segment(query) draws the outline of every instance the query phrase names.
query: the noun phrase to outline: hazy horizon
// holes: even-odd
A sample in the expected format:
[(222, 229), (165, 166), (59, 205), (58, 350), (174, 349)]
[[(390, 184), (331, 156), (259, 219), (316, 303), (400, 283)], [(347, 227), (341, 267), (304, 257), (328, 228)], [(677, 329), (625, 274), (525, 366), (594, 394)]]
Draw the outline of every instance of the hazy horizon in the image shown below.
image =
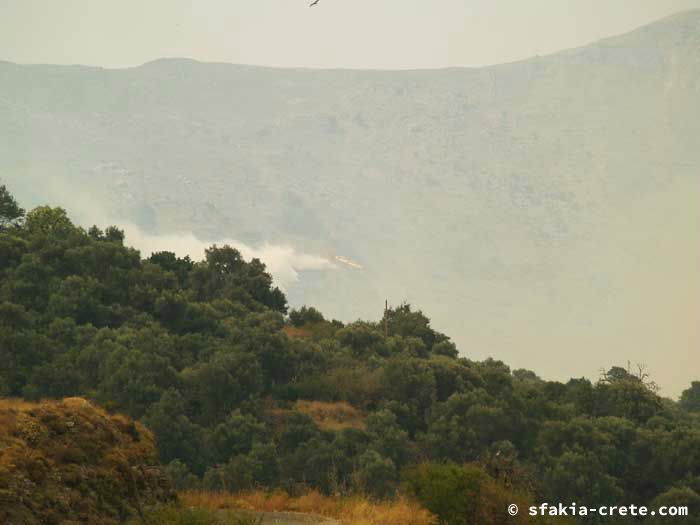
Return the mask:
[[(336, 67), (365, 66), (365, 71), (274, 70), (168, 61), (130, 70), (0, 65), (0, 177), (27, 208), (39, 203), (65, 206), (81, 224), (128, 224), (127, 240), (146, 252), (153, 246), (200, 255), (206, 243), (230, 241), (246, 254), (262, 256), (294, 305), (309, 304), (342, 321), (378, 317), (386, 299), (393, 305), (405, 299), (425, 311), (437, 328), (454, 338), (465, 357), (501, 359), (514, 368), (529, 368), (548, 378), (595, 377), (601, 367), (644, 361), (669, 396), (679, 394), (697, 375), (700, 328), (695, 317), (700, 308), (699, 184), (700, 126), (698, 10), (650, 25), (646, 23), (698, 2), (638, 3), (634, 9), (611, 3), (571, 3), (568, 11), (551, 6), (536, 32), (522, 11), (493, 8), (501, 47), (490, 48), (487, 34), (450, 35), (445, 42), (455, 54), (435, 47), (411, 56), (415, 46), (439, 40), (430, 22), (421, 36), (409, 43), (403, 25), (392, 34), (397, 41), (370, 60), (373, 33), (346, 34), (334, 20), (349, 5), (338, 0), (322, 0), (313, 10), (300, 2), (230, 3), (226, 8), (247, 16), (278, 6), (284, 23), (268, 18), (235, 45), (217, 47), (203, 33), (201, 45), (168, 46), (173, 9), (164, 9), (155, 23), (154, 3), (143, 7), (143, 23), (129, 39), (114, 39), (137, 4), (128, 1), (120, 14), (87, 9), (81, 19), (74, 15), (88, 3), (70, 1), (52, 26), (48, 11), (33, 30), (51, 29), (45, 38), (34, 38), (23, 8), (0, 2), (0, 31), (1, 56), (22, 64), (21, 55), (56, 63), (69, 56), (86, 65), (93, 60), (146, 63), (160, 55), (195, 55), (199, 62), (241, 63), (246, 58), (268, 67), (323, 66), (323, 53), (290, 42), (281, 26), (308, 37), (320, 18), (325, 31), (338, 26), (337, 38), (322, 39), (332, 51), (360, 39), (351, 55), (339, 53), (328, 63)], [(419, 23), (425, 8), (452, 25), (465, 4), (449, 1), (437, 7), (418, 4), (405, 23)], [(409, 65), (440, 67), (451, 62), (517, 62), (490, 68), (402, 71)], [(590, 16), (580, 18), (580, 32), (569, 35), (551, 33), (586, 7), (602, 21), (593, 31)], [(328, 270), (335, 255), (351, 257), (365, 267), (361, 272)], [(509, 32), (507, 21), (520, 16), (523, 33)], [(395, 72), (366, 71), (371, 64), (392, 64)], [(568, 53), (548, 54), (587, 44), (600, 32), (602, 40)], [(519, 62), (514, 54), (530, 55), (537, 48), (541, 58)], [(487, 2), (469, 3), (488, 20)], [(271, 46), (241, 45), (271, 37)], [(1, 29), (15, 17), (14, 37)], [(206, 26), (216, 9), (194, 24)], [(468, 45), (468, 39), (484, 39), (481, 46)], [(524, 33), (535, 47), (521, 46)], [(356, 2), (359, 15), (368, 2)], [(382, 20), (388, 2), (377, 10)]]
[[(379, 3), (368, 0), (322, 0), (312, 9), (305, 0), (214, 1), (194, 6), (183, 0), (154, 0), (145, 5), (134, 0), (114, 4), (106, 1), (71, 0), (59, 3), (31, 0), (20, 3), (0, 1), (0, 60), (28, 64), (82, 65), (111, 68), (135, 67), (160, 58), (189, 58), (200, 61), (287, 68), (405, 70), (484, 66), (512, 62), (582, 46), (627, 32), (680, 12), (700, 8), (700, 0), (639, 1), (632, 5), (624, 0), (560, 2), (541, 0), (525, 3), (513, 1), (499, 3), (453, 0), (438, 4), (414, 1), (408, 9), (405, 1), (389, 0)], [(391, 26), (390, 39), (386, 28)]]

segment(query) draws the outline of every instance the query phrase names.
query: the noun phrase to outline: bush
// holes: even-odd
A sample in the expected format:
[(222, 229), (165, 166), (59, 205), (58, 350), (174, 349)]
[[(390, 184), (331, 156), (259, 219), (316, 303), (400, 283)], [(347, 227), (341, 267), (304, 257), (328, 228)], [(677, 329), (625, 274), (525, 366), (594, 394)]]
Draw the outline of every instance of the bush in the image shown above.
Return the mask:
[(361, 488), (369, 495), (380, 498), (388, 498), (395, 490), (398, 476), (395, 466), (391, 459), (385, 458), (375, 451), (369, 450), (359, 457), (360, 468), (357, 472), (358, 482)]
[(475, 467), (466, 468), (453, 464), (434, 464), (426, 463), (410, 469), (404, 473), (404, 487), (407, 492), (418, 500), (421, 504), (438, 517), (441, 523), (452, 525), (468, 525), (476, 522), (475, 520), (480, 487), (486, 476), (483, 471)]
[(299, 309), (294, 309), (289, 312), (289, 320), (293, 327), (301, 327), (308, 324), (316, 324), (324, 321), (324, 317), (316, 308), (312, 307), (303, 306)]
[(513, 487), (509, 481), (495, 479), (488, 474), (482, 465), (472, 463), (461, 466), (452, 463), (442, 464), (434, 464), (426, 463), (404, 472), (404, 489), (424, 506), (439, 518), (441, 524), (450, 525), (464, 525), (477, 523), (481, 525), (498, 525), (506, 523), (513, 525), (523, 525), (535, 522), (545, 523), (547, 520), (532, 518), (525, 512), (521, 512), (516, 516), (509, 516), (508, 511), (509, 504), (516, 504), (521, 509), (526, 509), (533, 504), (528, 491), (517, 487)]
[(165, 471), (172, 484), (173, 488), (178, 491), (187, 490), (194, 490), (200, 488), (200, 482), (199, 478), (190, 472), (186, 464), (179, 460), (174, 460), (165, 466)]

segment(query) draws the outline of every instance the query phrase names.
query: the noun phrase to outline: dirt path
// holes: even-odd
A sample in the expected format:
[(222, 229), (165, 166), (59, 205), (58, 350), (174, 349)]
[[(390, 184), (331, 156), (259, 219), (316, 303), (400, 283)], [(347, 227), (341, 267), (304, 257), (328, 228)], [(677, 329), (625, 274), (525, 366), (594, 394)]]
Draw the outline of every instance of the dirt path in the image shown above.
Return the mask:
[(306, 514), (291, 512), (264, 512), (238, 511), (239, 514), (250, 515), (257, 517), (262, 517), (261, 525), (341, 525), (338, 521), (331, 519)]

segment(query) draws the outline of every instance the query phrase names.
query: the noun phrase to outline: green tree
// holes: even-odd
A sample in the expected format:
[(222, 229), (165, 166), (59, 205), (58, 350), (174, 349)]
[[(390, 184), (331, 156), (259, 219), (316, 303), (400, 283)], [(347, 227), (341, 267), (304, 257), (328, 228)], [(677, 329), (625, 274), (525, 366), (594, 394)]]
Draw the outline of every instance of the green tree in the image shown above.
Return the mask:
[(256, 303), (286, 314), (287, 308), (286, 299), (284, 295), (277, 287), (273, 287), (272, 278), (266, 271), (265, 265), (256, 258), (246, 263), (239, 251), (229, 246), (218, 247), (214, 246), (205, 251), (205, 261), (195, 264), (190, 274), (190, 285), (197, 295), (198, 299), (204, 301), (225, 298), (241, 302), (250, 308), (256, 309)]
[(289, 320), (292, 326), (299, 327), (310, 324), (315, 324), (323, 322), (325, 320), (322, 314), (316, 308), (312, 307), (303, 306), (299, 309), (292, 309), (289, 313)]
[(241, 353), (221, 353), (215, 355), (207, 362), (201, 363), (190, 369), (183, 371), (182, 376), (184, 387), (192, 407), (191, 411), (195, 416), (195, 420), (205, 426), (209, 426), (221, 420), (237, 408), (244, 402), (255, 399), (262, 391), (263, 383), (263, 375), (258, 361), (252, 355)]
[(5, 185), (0, 185), (0, 232), (14, 226), (20, 224), (26, 212), (17, 204), (17, 202), (7, 189)]
[(700, 412), (700, 381), (693, 381), (690, 388), (683, 391), (680, 398), (679, 405), (685, 410), (692, 412)]
[(411, 455), (409, 438), (408, 433), (399, 427), (395, 414), (385, 409), (369, 415), (366, 419), (366, 431), (370, 441), (370, 448), (382, 456), (391, 460), (395, 467), (400, 469), (408, 463)]
[[(646, 522), (652, 525), (663, 525), (676, 523), (682, 521), (690, 525), (696, 525), (700, 524), (700, 494), (689, 487), (681, 485), (682, 486), (673, 487), (656, 497), (653, 501), (651, 507), (656, 511), (654, 516), (649, 517)], [(685, 507), (687, 510), (687, 515), (682, 517), (669, 515), (663, 517), (659, 511), (660, 507), (666, 507), (665, 512), (668, 514), (668, 509), (672, 507)]]
[[(424, 315), (422, 311), (413, 311), (410, 304), (404, 303), (399, 306), (394, 308), (389, 308), (385, 313), (382, 322), (386, 321), (388, 329), (389, 335), (399, 335), (405, 337), (416, 337), (422, 340), (427, 349), (431, 350), (435, 344), (450, 341), (447, 336), (436, 331), (430, 327), (430, 319)], [(438, 348), (438, 352), (443, 352), (452, 353), (452, 347), (443, 345)]]
[(223, 421), (214, 427), (207, 433), (206, 446), (212, 459), (216, 463), (226, 463), (232, 456), (248, 454), (252, 450), (254, 441), (259, 440), (265, 440), (266, 430), (264, 425), (254, 417), (236, 410)]
[(386, 498), (390, 496), (395, 492), (398, 482), (398, 473), (395, 464), (391, 459), (385, 457), (373, 450), (368, 450), (358, 458), (359, 468), (356, 473), (358, 486), (365, 493), (378, 498)]
[(206, 467), (210, 463), (204, 443), (204, 430), (199, 426), (191, 422), (185, 412), (186, 401), (176, 389), (169, 389), (162, 396), (159, 401), (152, 405), (144, 418), (144, 422), (154, 433), (156, 437), (161, 461), (167, 463), (177, 460), (185, 464), (191, 472), (201, 475)]
[(25, 226), (29, 234), (37, 237), (45, 242), (50, 242), (53, 240), (65, 239), (70, 235), (80, 234), (79, 230), (75, 227), (68, 217), (65, 210), (61, 208), (52, 208), (48, 206), (41, 206), (30, 211), (26, 216), (26, 222)]

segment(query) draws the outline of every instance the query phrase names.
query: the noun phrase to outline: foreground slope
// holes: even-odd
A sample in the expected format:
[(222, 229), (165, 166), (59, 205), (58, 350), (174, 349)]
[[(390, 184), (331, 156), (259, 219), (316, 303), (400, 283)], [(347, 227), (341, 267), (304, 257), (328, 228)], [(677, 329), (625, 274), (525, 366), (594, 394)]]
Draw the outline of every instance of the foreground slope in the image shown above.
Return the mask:
[[(212, 247), (200, 263), (164, 252), (142, 259), (139, 252), (125, 245), (122, 232), (115, 228), (85, 230), (74, 225), (61, 208), (37, 207), (24, 216), (14, 200), (0, 185), (0, 369), (0, 391), (4, 396), (37, 399), (83, 396), (141, 421), (155, 434), (159, 455), (177, 489), (241, 492), (261, 487), (303, 496), (309, 489), (326, 494), (366, 494), (376, 498), (391, 498), (405, 481), (418, 498), (436, 493), (444, 503), (454, 498), (431, 480), (454, 480), (453, 489), (463, 496), (463, 482), (476, 489), (465, 505), (481, 494), (491, 503), (478, 508), (504, 510), (511, 497), (521, 496), (531, 501), (572, 501), (596, 506), (630, 502), (682, 501), (700, 513), (700, 382), (692, 382), (679, 403), (661, 397), (645, 369), (612, 367), (596, 382), (574, 378), (565, 383), (543, 380), (530, 370), (513, 370), (501, 361), (462, 358), (448, 336), (434, 329), (428, 316), (407, 304), (388, 309), (381, 321), (330, 322), (314, 307), (288, 311), (285, 298), (259, 260), (247, 261), (232, 247)], [(38, 432), (39, 444), (58, 447), (58, 455), (71, 465), (99, 461), (88, 441), (86, 451), (69, 441), (73, 434), (59, 424), (52, 433)], [(35, 458), (21, 448), (3, 463), (8, 501), (18, 501), (13, 474), (18, 458)], [(30, 462), (23, 471), (34, 484), (46, 480), (45, 471)], [(425, 499), (426, 508), (440, 516), (446, 509)], [(32, 492), (53, 498), (52, 486)], [(16, 435), (12, 418), (0, 426)], [(134, 440), (138, 439), (128, 422), (124, 429)]]
[(110, 415), (81, 398), (69, 398), (62, 401), (32, 403), (0, 399), (0, 523), (7, 525), (69, 524), (78, 523), (106, 525), (119, 523), (128, 516), (139, 512), (142, 506), (175, 499), (162, 470), (157, 466), (156, 453), (152, 434), (141, 425), (125, 417)]

